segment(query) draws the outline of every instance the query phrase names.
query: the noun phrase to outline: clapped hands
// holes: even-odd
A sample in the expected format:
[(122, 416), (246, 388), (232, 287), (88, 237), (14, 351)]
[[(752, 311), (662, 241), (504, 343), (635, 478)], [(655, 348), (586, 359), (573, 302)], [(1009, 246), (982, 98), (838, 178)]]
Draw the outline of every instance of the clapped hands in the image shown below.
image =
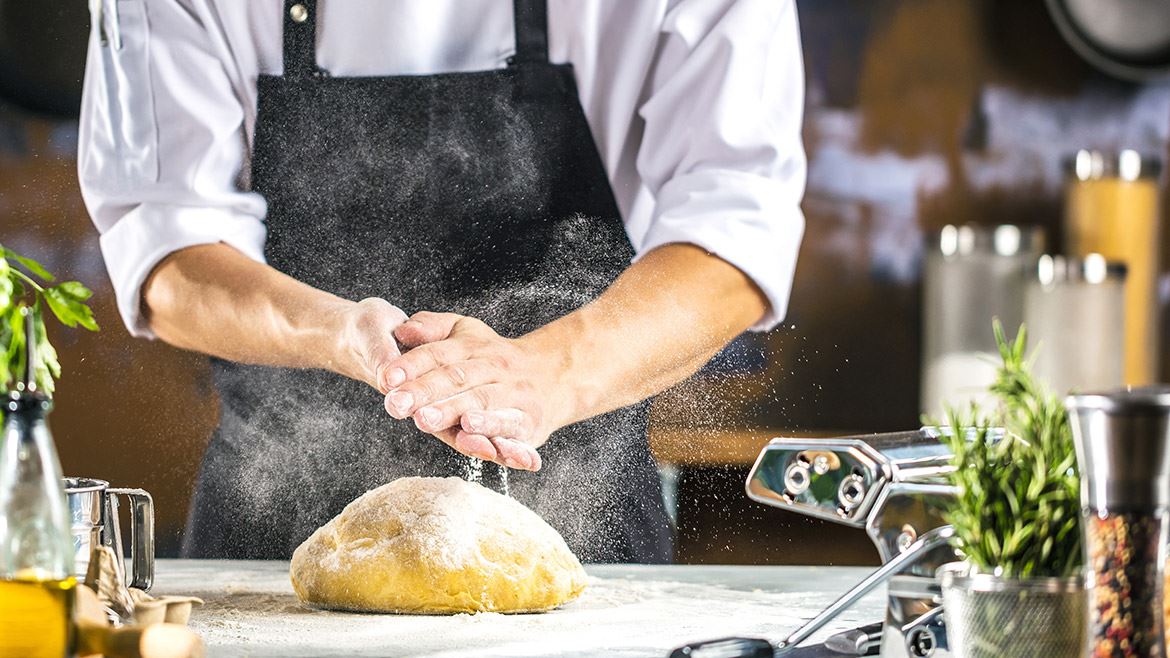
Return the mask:
[(541, 468), (541, 457), (536, 450), (546, 442), (552, 432), (573, 421), (572, 396), (564, 380), (563, 359), (531, 336), (514, 339), (505, 338), (477, 319), (450, 313), (419, 312), (394, 330), (394, 336), (406, 351), (380, 371), (379, 389), (387, 393), (384, 404), (389, 415), (401, 419), (411, 418), (419, 429), (435, 436), (463, 454), (502, 464), (506, 467), (534, 471)]

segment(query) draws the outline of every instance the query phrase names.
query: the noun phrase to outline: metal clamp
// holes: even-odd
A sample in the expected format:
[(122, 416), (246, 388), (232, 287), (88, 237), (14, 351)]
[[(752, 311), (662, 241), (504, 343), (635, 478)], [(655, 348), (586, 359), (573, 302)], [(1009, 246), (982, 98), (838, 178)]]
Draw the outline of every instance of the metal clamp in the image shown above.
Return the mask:
[(885, 581), (905, 568), (911, 566), (936, 548), (945, 544), (954, 536), (953, 526), (945, 525), (924, 533), (905, 551), (895, 556), (860, 582), (811, 620), (799, 628), (778, 644), (775, 649), (775, 655), (779, 656), (795, 648), (837, 616)]

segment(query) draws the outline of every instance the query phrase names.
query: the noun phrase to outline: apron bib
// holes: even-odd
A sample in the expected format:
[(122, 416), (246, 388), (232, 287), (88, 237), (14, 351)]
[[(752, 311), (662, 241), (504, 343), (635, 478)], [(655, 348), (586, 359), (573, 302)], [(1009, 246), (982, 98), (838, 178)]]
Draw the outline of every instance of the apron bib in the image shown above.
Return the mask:
[[(578, 97), (572, 66), (548, 62), (546, 4), (541, 0), (515, 0), (516, 52), (503, 70), (413, 76), (333, 77), (315, 64), (316, 0), (285, 0), (283, 75), (258, 77), (258, 113), (252, 158), (252, 187), (268, 200), (266, 257), (270, 265), (303, 282), (351, 300), (381, 296), (407, 311), (451, 311), (480, 318), (502, 335), (515, 338), (564, 315), (597, 297), (629, 265), (633, 252)], [(213, 376), (221, 401), (221, 422), (204, 456), (183, 548), (185, 556), (246, 559), (288, 559), (295, 547), (361, 493), (400, 477), (464, 475), (468, 460), (431, 436), (385, 414), (380, 393), (366, 385), (329, 372), (250, 366), (212, 359)], [(637, 404), (558, 430), (541, 450), (545, 467), (538, 473), (509, 471), (509, 492), (554, 526), (582, 560), (592, 562), (665, 562), (671, 557), (671, 531), (646, 437), (648, 403)], [(295, 22), (289, 9), (298, 4), (308, 10)]]

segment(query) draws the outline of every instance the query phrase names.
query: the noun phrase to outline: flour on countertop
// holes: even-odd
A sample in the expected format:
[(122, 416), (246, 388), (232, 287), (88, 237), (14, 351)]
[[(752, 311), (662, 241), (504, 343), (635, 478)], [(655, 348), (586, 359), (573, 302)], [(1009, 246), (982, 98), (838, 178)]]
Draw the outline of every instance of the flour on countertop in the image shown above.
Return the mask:
[[(670, 648), (686, 642), (735, 635), (781, 638), (828, 604), (859, 575), (854, 573), (826, 578), (824, 569), (803, 579), (782, 576), (780, 582), (759, 583), (770, 590), (700, 583), (593, 576), (582, 598), (550, 613), (513, 615), (493, 613), (446, 616), (408, 616), (321, 612), (300, 606), (293, 593), (271, 593), (271, 581), (210, 591), (193, 591), (207, 602), (192, 618), (192, 626), (205, 639), (211, 656), (421, 656), (429, 658), (459, 658), (474, 656), (664, 656)], [(885, 597), (873, 594), (829, 625), (832, 630), (851, 628), (881, 619)], [(817, 583), (811, 592), (799, 586), (799, 582)], [(822, 639), (830, 630), (818, 634)]]

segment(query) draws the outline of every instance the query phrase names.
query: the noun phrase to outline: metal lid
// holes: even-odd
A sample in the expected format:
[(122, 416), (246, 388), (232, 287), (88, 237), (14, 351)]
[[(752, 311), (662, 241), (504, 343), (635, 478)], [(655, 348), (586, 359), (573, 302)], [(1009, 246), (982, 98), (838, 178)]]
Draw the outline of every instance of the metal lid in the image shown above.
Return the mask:
[(1101, 254), (1092, 253), (1081, 259), (1071, 258), (1063, 256), (1045, 254), (1039, 258), (1033, 272), (1039, 283), (1046, 287), (1066, 283), (1102, 284), (1108, 282), (1124, 282), (1128, 268), (1124, 263), (1107, 261)]
[(1065, 407), (1069, 409), (1099, 410), (1109, 414), (1141, 415), (1148, 414), (1165, 414), (1170, 408), (1170, 385), (1154, 385), (1141, 387), (1127, 387), (1113, 391), (1073, 395), (1066, 398)]
[(991, 253), (1002, 256), (1014, 256), (1027, 253), (1039, 253), (1043, 251), (1046, 243), (1044, 229), (1039, 226), (1021, 226), (1008, 224), (991, 226), (966, 224), (962, 225), (946, 225), (935, 234), (933, 240), (934, 247), (946, 257), (969, 255), (977, 253)]
[(110, 486), (107, 481), (89, 478), (64, 477), (63, 484), (67, 494), (75, 494), (96, 491), (101, 491), (106, 489)]
[(1116, 152), (1083, 149), (1064, 161), (1064, 168), (1066, 175), (1073, 179), (1082, 181), (1118, 178), (1128, 181), (1155, 178), (1160, 174), (1162, 167), (1161, 159), (1153, 155), (1144, 155), (1135, 150), (1127, 149)]
[(1122, 389), (1110, 392), (1070, 396), (1066, 401), (1080, 474), (1081, 502), (1091, 509), (1108, 512), (1129, 510), (1141, 512), (1164, 509), (1170, 501), (1170, 386), (1154, 386)]

